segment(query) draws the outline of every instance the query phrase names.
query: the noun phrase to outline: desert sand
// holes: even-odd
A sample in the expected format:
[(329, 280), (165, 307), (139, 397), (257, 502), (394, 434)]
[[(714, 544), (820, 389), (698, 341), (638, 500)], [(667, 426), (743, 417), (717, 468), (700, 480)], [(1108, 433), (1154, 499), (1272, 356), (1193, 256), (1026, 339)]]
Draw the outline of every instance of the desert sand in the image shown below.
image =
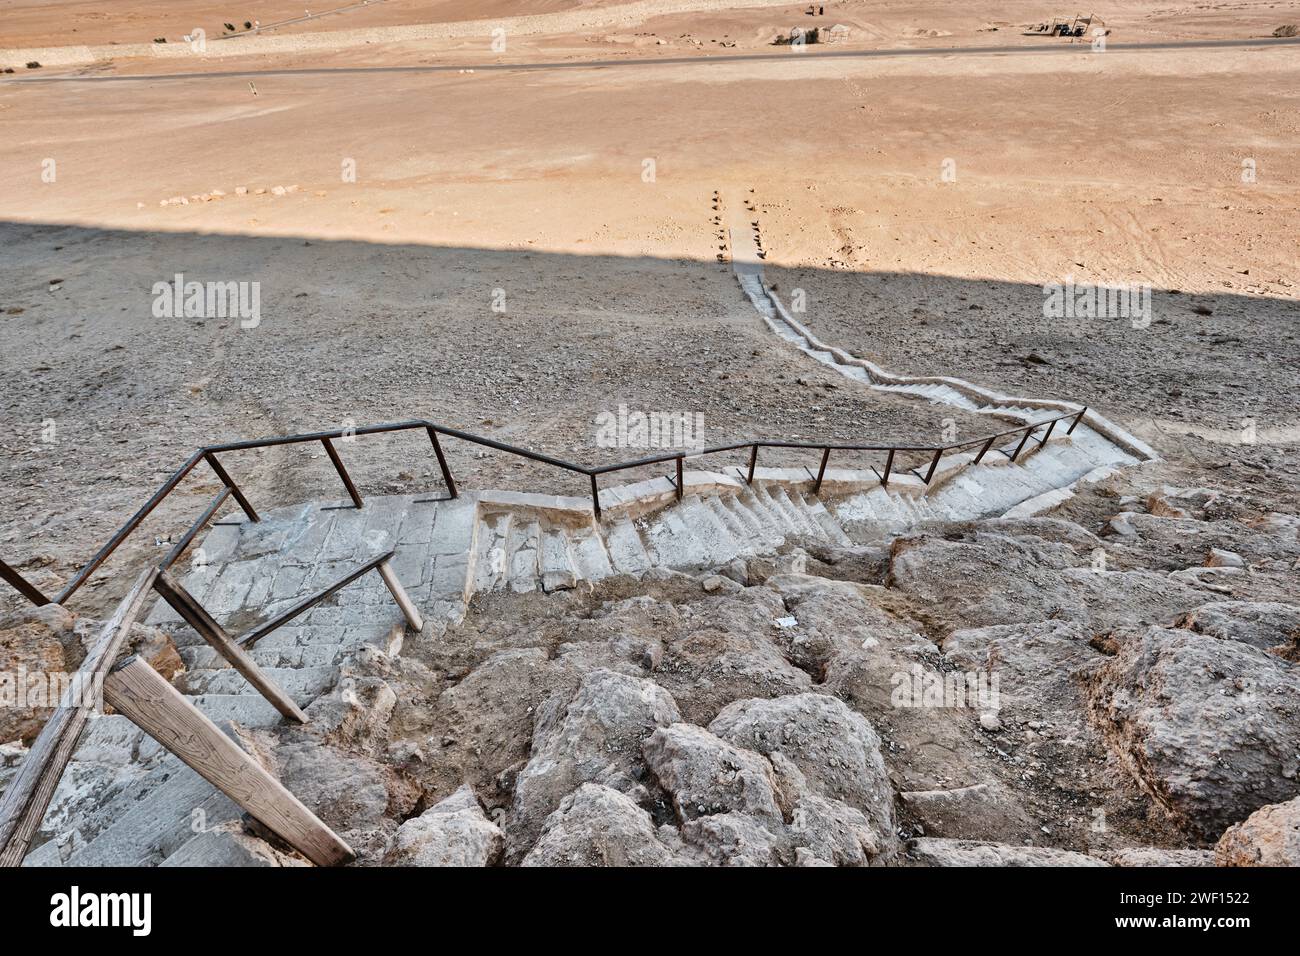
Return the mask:
[[(1145, 0), (1098, 12), (1110, 30), (1103, 45), (1021, 36), (1026, 27), (1067, 11), (1021, 0), (978, 5), (842, 2), (811, 18), (802, 4), (391, 1), (219, 42), (222, 23), (293, 18), (301, 5), (122, 0), (107, 14), (83, 0), (12, 1), (0, 33), (0, 93), (0, 398), (8, 426), (0, 437), (0, 555), (45, 589), (57, 588), (197, 445), (418, 416), (590, 464), (625, 456), (596, 445), (596, 416), (617, 406), (702, 413), (709, 443), (744, 438), (928, 441), (985, 427), (974, 414), (863, 389), (790, 347), (763, 325), (732, 274), (724, 211), (752, 202), (769, 284), (807, 302), (799, 319), (824, 340), (902, 374), (957, 376), (1007, 393), (1086, 404), (1156, 449), (1161, 459), (1107, 498), (1082, 498), (1059, 514), (1098, 533), (1115, 512), (1162, 485), (1231, 487), (1258, 513), (1296, 515), (1300, 290), (1300, 45), (1271, 34), (1300, 20), (1300, 5), (1250, 2), (1175, 8)], [(132, 568), (179, 533), (220, 486), (196, 473), (77, 599), (88, 614), (112, 608)], [(230, 461), (237, 478), (266, 500), (294, 502), (340, 494), (327, 460), (315, 448), (248, 453)], [(174, 278), (261, 283), (261, 324), (154, 316), (152, 287)], [(348, 453), (353, 476), (372, 493), (415, 493), (437, 482), (427, 447), (393, 437)], [(1045, 317), (1045, 286), (1063, 282), (1148, 288), (1151, 320)], [(583, 483), (459, 444), (448, 451), (463, 486), (583, 494)], [(1151, 820), (1134, 790), (1105, 798), (1121, 819), (1113, 846), (1210, 847)], [(1034, 833), (1050, 811), (1085, 814), (1087, 784), (1075, 792), (1036, 790)], [(848, 26), (848, 40), (801, 49), (773, 44), (793, 28)], [(423, 781), (441, 800), (464, 781), (456, 761), (425, 769)], [(505, 620), (558, 622), (536, 603), (488, 608)], [(468, 622), (463, 646), (498, 639), (488, 615)], [(466, 772), (483, 792), (503, 769), (487, 761)], [(213, 52), (186, 54), (183, 34), (204, 27)], [(913, 790), (941, 787), (945, 775), (928, 767), (907, 781)], [(68, 50), (29, 70), (17, 51)], [(1279, 558), (1266, 593), (1275, 601), (1290, 571)], [(1082, 778), (1103, 759), (1096, 753), (1065, 760)], [(439, 734), (426, 717), (406, 716), (406, 732)], [(519, 727), (504, 764), (519, 759), (529, 730)], [(441, 674), (468, 663), (415, 655)], [(1056, 832), (1045, 844), (1080, 850), (1079, 840)], [(137, 53), (166, 36), (167, 56)]]

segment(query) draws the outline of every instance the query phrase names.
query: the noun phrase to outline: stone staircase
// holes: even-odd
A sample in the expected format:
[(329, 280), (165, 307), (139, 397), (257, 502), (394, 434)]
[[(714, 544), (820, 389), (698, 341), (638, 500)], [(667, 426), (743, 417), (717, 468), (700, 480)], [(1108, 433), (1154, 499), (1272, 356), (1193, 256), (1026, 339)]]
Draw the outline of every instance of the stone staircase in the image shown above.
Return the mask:
[[(554, 592), (655, 569), (698, 570), (777, 551), (783, 545), (819, 543), (848, 547), (880, 540), (926, 522), (966, 520), (1044, 508), (1073, 483), (1136, 460), (1090, 430), (1027, 445), (1014, 464), (994, 447), (978, 465), (970, 453), (943, 458), (929, 486), (899, 467), (884, 488), (874, 472), (829, 468), (819, 495), (805, 469), (758, 468), (750, 486), (735, 472), (686, 471), (681, 501), (667, 477), (600, 490), (604, 520), (594, 520), (589, 499), (505, 492), (472, 492), (450, 501), (398, 496), (370, 498), (361, 510), (320, 502), (267, 512), (260, 523), (218, 523), (201, 543), (183, 583), (227, 630), (237, 636), (392, 547), (394, 568), (427, 619), (444, 624), (459, 619), (476, 592)], [(42, 833), (48, 841), (29, 854), (25, 865), (168, 865), (169, 861), (212, 864), (257, 862), (239, 842), (212, 829), (239, 817), (236, 806), (120, 717), (104, 717), (92, 723), (59, 787)], [(304, 709), (336, 685), (342, 664), (366, 646), (399, 654), (406, 634), (404, 621), (377, 575), (368, 574), (257, 643), (250, 655)], [(282, 717), (160, 600), (144, 621), (170, 631), (186, 668), (174, 684), (220, 726), (264, 729), (280, 725)], [(196, 808), (205, 826), (194, 828)]]
[[(392, 567), (428, 623), (420, 639), (436, 639), (437, 627), (460, 620), (474, 594), (552, 592), (655, 569), (697, 570), (774, 552), (788, 544), (867, 545), (929, 522), (1032, 515), (1068, 499), (1074, 486), (1155, 457), (1154, 451), (1091, 410), (1069, 437), (1061, 426), (1044, 445), (1032, 437), (1012, 462), (1019, 434), (975, 463), (977, 449), (943, 456), (929, 484), (897, 463), (886, 488), (874, 470), (827, 468), (819, 493), (807, 469), (759, 467), (748, 485), (739, 470), (684, 472), (681, 499), (672, 481), (662, 476), (600, 491), (603, 519), (595, 519), (590, 499), (510, 492), (470, 492), (452, 500), (399, 496), (371, 497), (359, 511), (343, 501), (309, 503), (265, 513), (260, 523), (218, 522), (194, 551), (183, 584), (230, 633), (237, 635), (293, 606), (379, 554), (394, 548)], [(263, 861), (221, 827), (240, 816), (235, 805), (120, 716), (93, 721), (60, 783), (39, 836), (47, 841), (30, 853), (24, 865), (246, 865)], [(406, 636), (405, 622), (377, 575), (368, 574), (257, 643), (250, 656), (303, 708), (334, 688), (344, 663), (368, 646), (397, 655)], [(773, 331), (802, 351), (863, 385), (989, 415), (1015, 425), (1039, 421), (1074, 409), (1065, 403), (1012, 398), (949, 377), (898, 376), (823, 343), (792, 317), (763, 281), (761, 257), (751, 237), (733, 262), (740, 285)], [(170, 631), (186, 668), (174, 683), (199, 709), (237, 738), (239, 729), (279, 726), (282, 717), (160, 600), (144, 622)]]
[(524, 511), (499, 510), (482, 516), (476, 548), (471, 592), (506, 590), (517, 592), (558, 590), (620, 574), (638, 575), (652, 568), (686, 569), (721, 564), (736, 558), (771, 552), (788, 540), (807, 539), (851, 546), (852, 541), (818, 497), (803, 494), (799, 488), (770, 483), (731, 494), (690, 495), (648, 518), (612, 517), (602, 526), (592, 522), (577, 528), (549, 525)]
[[(828, 469), (821, 496), (813, 493), (813, 481), (803, 470), (758, 468), (753, 486), (723, 473), (687, 472), (683, 500), (674, 502), (675, 491), (665, 478), (643, 482), (626, 490), (602, 491), (602, 502), (613, 496), (655, 508), (638, 516), (636, 507), (614, 514), (607, 504), (604, 522), (591, 521), (588, 504), (582, 499), (552, 499), (546, 511), (528, 505), (530, 496), (482, 497), (465, 596), (487, 591), (555, 591), (621, 574), (639, 575), (652, 568), (687, 570), (720, 565), (733, 559), (773, 553), (785, 543), (816, 542), (847, 546), (871, 542), (928, 521), (961, 521), (1006, 514), (1031, 514), (1056, 502), (1079, 479), (1095, 480), (1137, 460), (1091, 432), (1081, 432), (1078, 438), (1059, 436), (1043, 446), (1032, 440), (1012, 463), (1016, 442), (990, 450), (978, 465), (972, 452), (943, 458), (929, 487), (908, 472), (895, 473), (886, 489), (873, 472)], [(573, 511), (565, 518), (556, 504), (568, 502)]]
[[(1037, 512), (1058, 502), (1078, 480), (1093, 480), (1139, 460), (1095, 429), (1083, 428), (1040, 445), (1033, 438), (1011, 462), (1019, 436), (974, 462), (975, 452), (944, 455), (928, 486), (898, 462), (886, 488), (875, 472), (828, 467), (819, 494), (807, 469), (758, 468), (750, 485), (738, 469), (684, 472), (682, 500), (667, 476), (600, 490), (603, 520), (595, 520), (589, 499), (510, 492), (469, 492), (454, 500), (393, 496), (369, 498), (360, 511), (342, 502), (317, 502), (266, 512), (261, 523), (218, 522), (203, 539), (182, 582), (229, 632), (238, 636), (391, 548), (393, 568), (424, 616), (436, 627), (459, 620), (476, 592), (549, 592), (585, 586), (616, 575), (641, 575), (653, 569), (699, 570), (776, 551), (785, 545), (819, 543), (850, 547), (882, 540), (924, 523)], [(260, 860), (223, 825), (239, 818), (236, 806), (119, 716), (95, 720), (63, 777), (41, 834), (47, 841), (28, 856), (25, 865), (92, 865), (246, 864)], [(397, 655), (406, 637), (405, 622), (378, 576), (372, 572), (255, 644), (250, 655), (303, 709), (335, 686), (343, 664), (366, 646)], [(144, 621), (170, 631), (186, 668), (174, 682), (208, 717), (228, 729), (278, 727), (282, 716), (160, 600)], [(1027, 407), (1008, 410), (1031, 417), (1042, 413)]]

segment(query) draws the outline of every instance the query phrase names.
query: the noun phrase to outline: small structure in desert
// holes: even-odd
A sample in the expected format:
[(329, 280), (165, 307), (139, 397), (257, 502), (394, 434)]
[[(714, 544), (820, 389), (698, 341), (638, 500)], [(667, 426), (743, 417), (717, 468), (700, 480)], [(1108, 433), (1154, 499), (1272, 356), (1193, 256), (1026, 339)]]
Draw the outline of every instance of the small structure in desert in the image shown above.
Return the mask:
[(836, 24), (829, 27), (818, 27), (810, 28), (794, 27), (786, 34), (779, 34), (774, 41), (774, 45), (827, 44), (841, 42), (848, 39), (851, 35), (851, 29), (843, 24)]
[(1054, 18), (1050, 21), (1040, 23), (1024, 31), (1022, 35), (1079, 38), (1098, 35), (1098, 31), (1107, 36), (1110, 32), (1101, 18), (1091, 14), (1086, 17), (1079, 14), (1071, 18)]

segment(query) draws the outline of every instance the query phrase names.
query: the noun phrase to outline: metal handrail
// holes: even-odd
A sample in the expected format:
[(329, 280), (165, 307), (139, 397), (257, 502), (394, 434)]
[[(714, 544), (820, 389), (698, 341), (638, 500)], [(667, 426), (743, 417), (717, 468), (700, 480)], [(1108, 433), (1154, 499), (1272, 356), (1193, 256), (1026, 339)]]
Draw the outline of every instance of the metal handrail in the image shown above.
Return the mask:
[(356, 436), (422, 429), (428, 435), (451, 499), (459, 495), (439, 439), (440, 434), (589, 477), (594, 517), (601, 518), (597, 476), (670, 461), (676, 462), (676, 494), (679, 500), (683, 495), (682, 462), (689, 459), (745, 448), (750, 450), (746, 483), (752, 483), (760, 448), (815, 449), (823, 452), (813, 491), (820, 491), (831, 451), (887, 452), (884, 475), (876, 471), (882, 485), (888, 486), (896, 453), (932, 453), (934, 457), (923, 480), (928, 486), (944, 453), (982, 445), (974, 463), (979, 463), (999, 438), (1024, 434), (1010, 458), (1014, 462), (1034, 432), (1046, 425), (1048, 430), (1038, 444), (1045, 444), (1057, 422), (1073, 418), (1065, 434), (1071, 434), (1087, 412), (1087, 406), (1048, 419), (959, 442), (924, 445), (896, 443), (838, 443), (759, 439), (740, 441), (692, 450), (679, 450), (606, 465), (587, 466), (422, 419), (207, 445), (195, 451), (52, 599), (46, 596), (12, 567), (0, 559), (0, 577), (35, 604), (64, 604), (143, 521), (201, 461), (209, 465), (224, 488), (164, 558), (164, 569), (174, 563), (228, 497), (233, 497), (250, 521), (259, 522), (260, 516), (219, 461), (218, 454), (276, 446), (316, 442), (323, 445), (355, 507), (364, 508), (364, 501), (331, 441)]

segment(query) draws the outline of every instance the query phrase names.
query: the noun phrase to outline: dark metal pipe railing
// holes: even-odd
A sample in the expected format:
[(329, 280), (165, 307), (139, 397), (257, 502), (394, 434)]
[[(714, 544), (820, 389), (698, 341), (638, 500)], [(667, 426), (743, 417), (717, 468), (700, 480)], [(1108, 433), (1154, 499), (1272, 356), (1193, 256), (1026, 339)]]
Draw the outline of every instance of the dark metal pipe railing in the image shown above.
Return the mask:
[(200, 531), (205, 527), (226, 500), (230, 497), (233, 492), (232, 488), (227, 485), (216, 495), (208, 507), (182, 536), (168, 553), (159, 565), (160, 569), (167, 570), (177, 561)]
[(459, 494), (438, 436), (451, 437), (588, 477), (594, 517), (601, 519), (598, 476), (669, 461), (675, 461), (677, 499), (684, 494), (684, 459), (748, 448), (750, 453), (745, 483), (753, 483), (760, 448), (817, 449), (823, 453), (813, 488), (820, 490), (832, 451), (886, 452), (884, 474), (877, 473), (883, 487), (888, 485), (897, 452), (934, 454), (923, 480), (928, 486), (944, 453), (982, 445), (973, 463), (979, 463), (1000, 437), (1022, 435), (1015, 452), (1007, 456), (1014, 462), (1033, 433), (1046, 425), (1047, 432), (1038, 444), (1045, 444), (1057, 422), (1072, 418), (1066, 434), (1072, 434), (1087, 411), (1087, 406), (1045, 420), (964, 441), (940, 445), (836, 443), (756, 439), (706, 447), (690, 452), (674, 451), (602, 466), (584, 466), (532, 450), (419, 419), (360, 427), (213, 444), (198, 449), (71, 579), (54, 599), (48, 598), (11, 566), (0, 560), (0, 577), (34, 604), (65, 603), (200, 461), (206, 461), (223, 485), (223, 490), (169, 552), (162, 565), (164, 569), (175, 562), (228, 497), (233, 497), (251, 521), (259, 521), (259, 515), (216, 457), (221, 453), (314, 442), (323, 444), (356, 508), (364, 508), (364, 501), (332, 442), (339, 438), (421, 429), (428, 435), (451, 499)]
[(181, 481), (204, 456), (205, 450), (201, 449), (193, 454), (159, 489), (110, 539), (72, 579), (54, 599), (54, 603), (63, 604), (79, 589), (90, 576)]
[(212, 451), (207, 451), (203, 456), (218, 478), (232, 494), (241, 508), (252, 522), (258, 522), (260, 518), (255, 510), (226, 471)]
[(329, 457), (341, 479), (354, 505), (358, 509), (363, 508), (364, 502), (342, 461), (330, 438), (323, 438), (321, 441)]

